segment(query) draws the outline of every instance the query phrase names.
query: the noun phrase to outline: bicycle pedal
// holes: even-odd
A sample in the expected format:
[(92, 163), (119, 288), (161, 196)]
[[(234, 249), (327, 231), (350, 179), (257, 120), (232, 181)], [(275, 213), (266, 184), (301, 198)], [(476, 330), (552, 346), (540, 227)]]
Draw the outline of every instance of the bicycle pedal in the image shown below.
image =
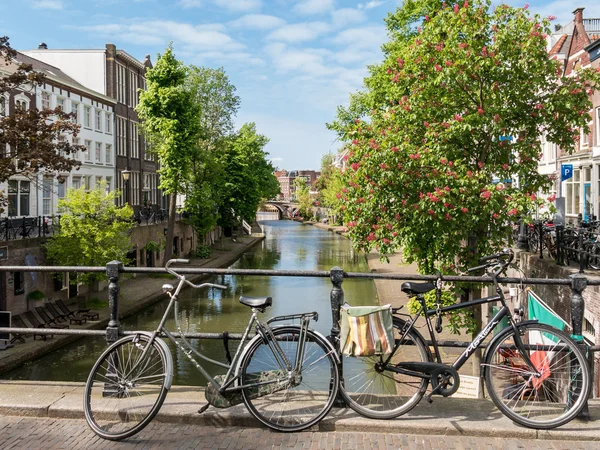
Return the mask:
[(198, 409), (198, 414), (202, 414), (204, 412), (209, 408), (210, 404), (211, 403), (206, 403)]
[(429, 394), (424, 397), (426, 401), (430, 404), (432, 404), (433, 403), (432, 394)]

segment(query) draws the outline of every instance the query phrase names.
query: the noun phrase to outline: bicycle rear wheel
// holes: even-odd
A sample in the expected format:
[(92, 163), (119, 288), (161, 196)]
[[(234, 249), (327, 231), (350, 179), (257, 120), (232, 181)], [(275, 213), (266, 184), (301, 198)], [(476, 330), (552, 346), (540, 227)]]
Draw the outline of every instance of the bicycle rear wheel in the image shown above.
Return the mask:
[[(410, 330), (386, 366), (383, 365), (384, 357), (378, 356), (358, 357), (342, 356), (343, 372), (343, 381), (340, 388), (343, 398), (352, 409), (363, 416), (375, 419), (389, 419), (397, 417), (411, 410), (420, 401), (427, 389), (428, 380), (391, 371), (388, 367), (393, 367), (402, 362), (427, 362), (432, 361), (432, 357), (422, 337), (415, 330)], [(402, 329), (405, 322), (394, 318), (394, 336), (397, 343), (400, 338)]]
[(491, 398), (501, 412), (520, 425), (536, 429), (550, 429), (563, 425), (575, 417), (583, 408), (589, 395), (591, 385), (587, 362), (583, 353), (577, 345), (566, 333), (547, 325), (536, 323), (527, 323), (518, 326), (519, 335), (531, 359), (541, 376), (537, 377), (527, 364), (515, 344), (515, 334), (511, 327), (495, 341), (491, 343), (484, 363), (486, 387)]
[(315, 425), (327, 414), (333, 405), (337, 393), (339, 382), (338, 366), (334, 348), (321, 336), (311, 330), (307, 331), (306, 342), (303, 350), (300, 344), (300, 326), (285, 326), (272, 329), (275, 340), (293, 367), (298, 355), (302, 355), (300, 371), (289, 371), (282, 366), (280, 355), (273, 348), (271, 339), (267, 343), (261, 338), (251, 341), (241, 363), (241, 381), (243, 385), (261, 382), (272, 382), (242, 390), (244, 402), (249, 411), (261, 422), (274, 430), (288, 432), (299, 431)]
[(105, 439), (120, 440), (129, 437), (142, 430), (154, 417), (162, 405), (168, 390), (165, 385), (167, 373), (171, 370), (168, 365), (166, 356), (161, 346), (155, 341), (142, 358), (142, 354), (149, 344), (149, 338), (143, 334), (125, 337), (112, 344), (101, 356), (93, 367), (86, 384), (84, 399), (84, 413), (88, 424), (97, 435)]

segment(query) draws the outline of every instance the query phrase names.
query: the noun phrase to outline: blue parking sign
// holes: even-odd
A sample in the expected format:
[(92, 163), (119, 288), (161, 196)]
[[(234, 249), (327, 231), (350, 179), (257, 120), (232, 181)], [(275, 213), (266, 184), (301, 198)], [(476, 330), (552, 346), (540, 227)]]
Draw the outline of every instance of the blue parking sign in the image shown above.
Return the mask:
[(561, 181), (565, 181), (573, 176), (573, 165), (571, 164), (562, 164), (561, 167)]

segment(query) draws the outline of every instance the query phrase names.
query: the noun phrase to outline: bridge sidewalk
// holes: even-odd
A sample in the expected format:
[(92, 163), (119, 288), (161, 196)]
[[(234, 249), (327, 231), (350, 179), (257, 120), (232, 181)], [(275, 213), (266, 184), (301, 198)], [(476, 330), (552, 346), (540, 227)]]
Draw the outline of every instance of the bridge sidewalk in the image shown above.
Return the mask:
[[(600, 441), (600, 424), (599, 420), (586, 422), (577, 419), (558, 429), (541, 431), (524, 428), (514, 424), (496, 409), (491, 401), (435, 397), (433, 403), (422, 402), (406, 415), (390, 421), (372, 420), (361, 417), (348, 408), (334, 408), (326, 418), (316, 427), (320, 431), (336, 431), (371, 432), (420, 435), (443, 435), (555, 440)], [(0, 415), (78, 419), (83, 418), (83, 384), (59, 382), (0, 381)], [(169, 393), (155, 421), (165, 423), (191, 424), (218, 427), (263, 427), (246, 410), (242, 404), (228, 409), (218, 409), (211, 407), (201, 415), (196, 412), (205, 401), (203, 389), (196, 387), (175, 386)], [(590, 401), (591, 417), (600, 417), (600, 401)]]

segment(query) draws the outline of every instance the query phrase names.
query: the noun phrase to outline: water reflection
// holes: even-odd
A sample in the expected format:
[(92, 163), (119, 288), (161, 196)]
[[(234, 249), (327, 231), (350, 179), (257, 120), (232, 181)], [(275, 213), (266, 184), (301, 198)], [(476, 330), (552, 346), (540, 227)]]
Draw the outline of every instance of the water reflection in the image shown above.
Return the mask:
[[(229, 286), (227, 290), (207, 289), (197, 290), (187, 289), (182, 292), (180, 303), (181, 320), (184, 331), (197, 332), (222, 332), (239, 333), (243, 331), (250, 317), (250, 309), (238, 302), (239, 296), (273, 296), (273, 307), (266, 312), (267, 317), (311, 311), (319, 311), (319, 321), (311, 325), (326, 336), (331, 330), (330, 294), (332, 285), (328, 278), (241, 276), (218, 276), (211, 281)], [(352, 249), (348, 240), (333, 233), (317, 228), (288, 221), (264, 222), (266, 239), (234, 264), (233, 268), (289, 270), (328, 270), (336, 265), (347, 271), (365, 272), (369, 270), (364, 257), (359, 257)], [(94, 362), (106, 346), (102, 338), (86, 338), (56, 351), (7, 374), (2, 378), (15, 379), (85, 381)], [(376, 294), (372, 280), (346, 280), (343, 284), (345, 299), (353, 305), (372, 304), (376, 301)], [(150, 330), (157, 326), (166, 306), (166, 302), (160, 302), (121, 322), (125, 330)], [(191, 362), (171, 343), (175, 366), (175, 384), (186, 385), (206, 384)], [(194, 348), (214, 359), (225, 362), (224, 342), (212, 340), (193, 341)], [(206, 369), (215, 374), (224, 372), (207, 364)], [(237, 346), (237, 341), (229, 341), (232, 356)], [(171, 317), (167, 323), (168, 329), (175, 330), (174, 321)]]

